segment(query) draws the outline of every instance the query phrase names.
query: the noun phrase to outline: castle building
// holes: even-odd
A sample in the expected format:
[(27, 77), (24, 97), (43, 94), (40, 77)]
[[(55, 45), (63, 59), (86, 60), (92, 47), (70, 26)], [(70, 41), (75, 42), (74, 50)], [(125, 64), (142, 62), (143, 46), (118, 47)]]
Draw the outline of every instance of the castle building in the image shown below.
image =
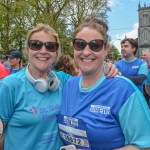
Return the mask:
[(141, 53), (143, 49), (147, 49), (147, 47), (150, 51), (150, 6), (147, 6), (145, 2), (144, 7), (141, 7), (141, 5), (139, 1), (138, 11), (139, 17), (139, 21), (138, 36), (138, 41), (139, 49), (137, 53), (137, 57), (141, 57)]

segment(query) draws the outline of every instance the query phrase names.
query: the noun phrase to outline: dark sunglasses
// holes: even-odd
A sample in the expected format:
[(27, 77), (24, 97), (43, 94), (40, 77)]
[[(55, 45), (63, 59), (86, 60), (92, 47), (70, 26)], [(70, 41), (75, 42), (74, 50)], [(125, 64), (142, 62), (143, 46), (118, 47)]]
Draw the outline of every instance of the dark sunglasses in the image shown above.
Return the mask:
[(44, 45), (47, 51), (52, 52), (56, 52), (58, 50), (59, 46), (60, 45), (56, 42), (46, 42), (44, 43), (40, 41), (36, 40), (29, 40), (28, 43), (28, 47), (32, 50), (36, 51), (40, 50), (43, 46)]
[(104, 42), (104, 41), (99, 39), (91, 40), (88, 44), (85, 40), (81, 39), (74, 39), (73, 42), (73, 46), (75, 50), (80, 51), (84, 50), (87, 45), (89, 45), (89, 47), (92, 51), (97, 52), (98, 52), (103, 48)]

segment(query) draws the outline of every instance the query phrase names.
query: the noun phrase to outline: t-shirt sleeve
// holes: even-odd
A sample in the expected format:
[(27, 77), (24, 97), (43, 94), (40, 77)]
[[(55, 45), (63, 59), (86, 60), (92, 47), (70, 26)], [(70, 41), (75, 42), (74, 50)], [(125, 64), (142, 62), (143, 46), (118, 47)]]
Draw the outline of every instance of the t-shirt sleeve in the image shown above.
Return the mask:
[(150, 68), (147, 73), (147, 77), (144, 82), (145, 85), (150, 85)]
[(62, 85), (63, 88), (64, 86), (69, 79), (73, 77), (72, 76), (68, 74), (63, 72), (64, 71), (61, 71), (57, 72), (58, 79), (59, 79)]
[(137, 146), (137, 147), (142, 148), (150, 147), (150, 111), (146, 102), (146, 101), (143, 96), (139, 91), (137, 91), (131, 95), (126, 102), (122, 107), (120, 110), (119, 114), (119, 118), (120, 124), (124, 134), (126, 141), (126, 145), (131, 144)]
[(139, 69), (138, 74), (142, 74), (147, 75), (148, 67), (147, 62), (144, 61), (140, 66)]
[(14, 107), (13, 108), (14, 103), (13, 100), (15, 99), (15, 95), (11, 94), (13, 93), (11, 87), (10, 89), (9, 83), (5, 84), (7, 83), (3, 82), (3, 79), (0, 83), (0, 117), (2, 120), (2, 121), (7, 123), (11, 117), (12, 113), (13, 115)]

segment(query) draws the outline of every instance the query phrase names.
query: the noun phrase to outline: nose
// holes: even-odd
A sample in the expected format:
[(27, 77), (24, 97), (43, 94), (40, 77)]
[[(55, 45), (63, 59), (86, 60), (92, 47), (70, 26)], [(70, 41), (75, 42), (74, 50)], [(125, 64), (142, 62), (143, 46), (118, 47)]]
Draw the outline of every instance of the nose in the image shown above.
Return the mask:
[(88, 43), (82, 52), (84, 55), (87, 55), (91, 54), (91, 48), (90, 50)]
[(40, 50), (40, 53), (44, 53), (48, 52), (44, 44)]

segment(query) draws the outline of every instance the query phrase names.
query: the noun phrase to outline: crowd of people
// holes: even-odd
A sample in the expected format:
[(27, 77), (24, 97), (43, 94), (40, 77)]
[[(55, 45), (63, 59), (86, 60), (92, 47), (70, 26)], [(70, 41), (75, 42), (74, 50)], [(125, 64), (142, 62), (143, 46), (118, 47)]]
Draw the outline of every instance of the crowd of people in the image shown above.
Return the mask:
[[(13, 74), (19, 71), (23, 68), (22, 65), (22, 54), (17, 50), (15, 50), (9, 53), (11, 54), (7, 56), (3, 55), (0, 57), (0, 63), (3, 69), (3, 70), (1, 68), (0, 79), (1, 79), (10, 74)], [(3, 75), (5, 71), (4, 70), (8, 70), (6, 71), (10, 73)]]
[[(61, 146), (68, 145), (75, 145), (76, 149), (91, 150), (114, 150), (112, 149), (129, 150), (150, 149), (150, 110), (141, 91), (142, 84), (147, 76), (147, 63), (134, 57), (137, 49), (136, 45), (133, 44), (131, 39), (125, 39), (121, 44), (123, 59), (114, 64), (104, 64), (104, 61), (110, 48), (107, 37), (108, 25), (101, 20), (94, 18), (89, 18), (82, 21), (74, 32), (72, 46), (74, 55), (74, 59), (67, 55), (61, 54), (61, 45), (58, 35), (54, 29), (48, 25), (44, 24), (37, 24), (33, 29), (28, 32), (25, 45), (25, 52), (28, 59), (28, 63), (26, 67), (21, 66), (22, 54), (18, 51), (12, 51), (8, 57), (8, 62), (10, 66), (8, 69), (2, 64), (8, 71), (0, 82), (0, 118), (3, 124), (4, 130), (3, 136), (0, 140), (0, 149), (9, 150), (59, 150)], [(122, 76), (116, 75), (117, 73), (122, 74)], [(128, 72), (124, 71), (125, 67)]]

